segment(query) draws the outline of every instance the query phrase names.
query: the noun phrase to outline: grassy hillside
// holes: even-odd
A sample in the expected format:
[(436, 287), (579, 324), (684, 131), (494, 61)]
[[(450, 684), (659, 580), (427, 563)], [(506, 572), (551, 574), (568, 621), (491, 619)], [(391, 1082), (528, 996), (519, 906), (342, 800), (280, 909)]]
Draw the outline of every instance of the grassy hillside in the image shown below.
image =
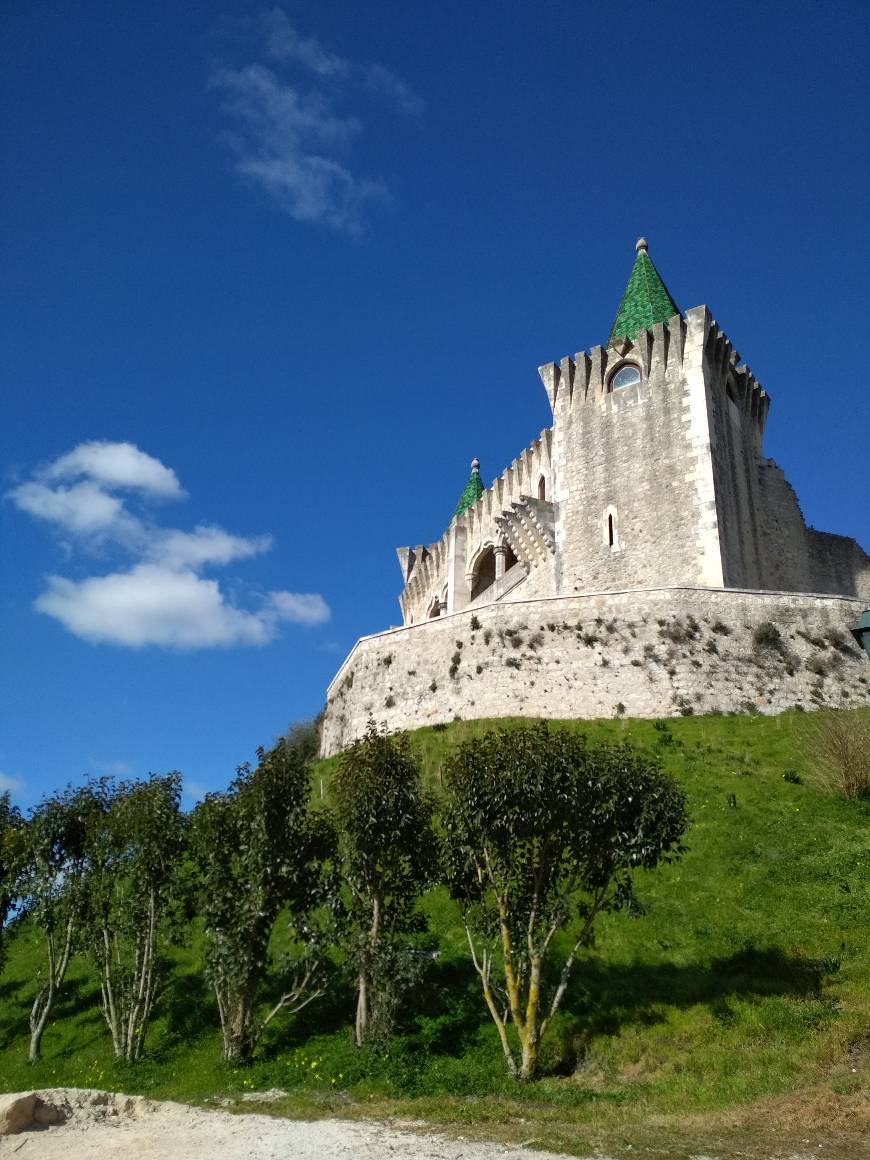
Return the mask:
[[(624, 738), (656, 753), (687, 790), (693, 822), (683, 860), (637, 880), (645, 915), (611, 915), (600, 921), (595, 949), (578, 964), (566, 1009), (544, 1053), (550, 1074), (531, 1088), (508, 1081), (452, 902), (439, 890), (426, 899), (432, 927), (427, 945), (440, 951), (396, 1040), (381, 1054), (359, 1053), (351, 1045), (352, 996), (340, 988), (273, 1033), (260, 1062), (242, 1071), (222, 1067), (213, 1001), (201, 978), (197, 927), (172, 955), (172, 970), (144, 1062), (133, 1070), (116, 1067), (98, 1005), (96, 980), (84, 962), (76, 961), (38, 1066), (27, 1066), (27, 1017), (38, 959), (32, 930), (21, 928), (0, 983), (0, 1088), (69, 1084), (139, 1091), (162, 1098), (197, 1099), (278, 1087), (290, 1093), (274, 1110), (303, 1114), (398, 1114), (460, 1124), (463, 1130), (580, 1153), (598, 1146), (628, 1157), (648, 1147), (675, 1156), (738, 1146), (747, 1155), (772, 1155), (806, 1139), (825, 1143), (824, 1156), (862, 1155), (858, 1132), (870, 1126), (870, 946), (870, 803), (846, 803), (816, 789), (804, 752), (805, 714), (776, 717), (686, 717), (656, 728), (653, 722), (617, 721), (566, 724), (597, 737)], [(447, 747), (487, 724), (461, 721), (446, 728), (421, 730), (414, 736), (433, 784)], [(324, 762), (315, 770), (315, 785), (327, 784), (334, 763)]]

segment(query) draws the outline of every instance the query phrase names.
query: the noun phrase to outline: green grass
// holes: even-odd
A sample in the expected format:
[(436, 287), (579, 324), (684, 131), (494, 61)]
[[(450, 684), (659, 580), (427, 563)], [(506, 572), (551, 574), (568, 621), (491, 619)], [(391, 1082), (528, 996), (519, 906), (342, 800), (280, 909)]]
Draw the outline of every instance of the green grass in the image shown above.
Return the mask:
[[(281, 1114), (388, 1114), (425, 1118), (505, 1140), (526, 1140), (579, 1153), (595, 1146), (628, 1156), (667, 1133), (671, 1156), (686, 1155), (713, 1140), (738, 1140), (745, 1152), (806, 1130), (807, 1115), (822, 1117), (830, 1130), (867, 1127), (870, 1009), (869, 894), (870, 802), (846, 803), (816, 789), (802, 749), (802, 713), (774, 717), (686, 717), (657, 729), (653, 722), (621, 721), (566, 723), (597, 738), (625, 739), (657, 753), (687, 791), (693, 822), (682, 861), (637, 879), (643, 916), (609, 915), (599, 922), (595, 947), (578, 965), (566, 1007), (544, 1051), (548, 1075), (525, 1088), (509, 1080), (470, 965), (456, 908), (441, 890), (425, 899), (432, 926), (427, 945), (440, 949), (395, 1040), (381, 1053), (359, 1053), (350, 1042), (353, 996), (343, 985), (271, 1034), (260, 1060), (247, 1069), (228, 1069), (221, 1063), (215, 1006), (201, 976), (199, 929), (194, 923), (184, 946), (171, 951), (171, 971), (149, 1042), (148, 1058), (136, 1067), (117, 1067), (97, 1003), (97, 982), (85, 962), (75, 960), (55, 1019), (45, 1034), (43, 1062), (27, 1065), (27, 1017), (40, 956), (33, 931), (24, 926), (16, 936), (0, 986), (0, 1087), (6, 1090), (62, 1084), (96, 1086), (193, 1101), (277, 1086), (290, 1094), (273, 1108)], [(424, 729), (413, 735), (433, 786), (448, 746), (487, 727), (487, 722), (457, 722), (444, 729)], [(327, 784), (336, 762), (320, 762), (314, 778)]]

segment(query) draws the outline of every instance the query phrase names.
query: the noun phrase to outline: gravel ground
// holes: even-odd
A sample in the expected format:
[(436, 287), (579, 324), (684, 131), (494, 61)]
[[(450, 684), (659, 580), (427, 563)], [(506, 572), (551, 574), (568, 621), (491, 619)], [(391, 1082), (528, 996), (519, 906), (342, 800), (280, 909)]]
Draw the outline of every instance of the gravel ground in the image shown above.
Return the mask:
[(4, 1116), (12, 1134), (0, 1135), (0, 1156), (32, 1160), (261, 1160), (331, 1160), (345, 1157), (357, 1160), (381, 1160), (409, 1156), (430, 1160), (561, 1160), (553, 1154), (423, 1134), (380, 1123), (353, 1123), (333, 1120), (291, 1121), (255, 1114), (236, 1115), (173, 1103), (80, 1089), (53, 1089), (0, 1097), (0, 1133)]

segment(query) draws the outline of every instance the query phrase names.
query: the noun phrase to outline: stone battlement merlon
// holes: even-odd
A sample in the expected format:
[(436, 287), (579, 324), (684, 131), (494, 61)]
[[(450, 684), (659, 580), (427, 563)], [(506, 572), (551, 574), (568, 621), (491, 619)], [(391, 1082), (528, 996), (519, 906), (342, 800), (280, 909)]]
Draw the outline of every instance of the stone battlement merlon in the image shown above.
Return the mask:
[(554, 416), (577, 401), (583, 402), (606, 395), (608, 376), (620, 363), (638, 361), (645, 379), (656, 366), (666, 369), (675, 364), (683, 365), (687, 345), (701, 345), (704, 356), (714, 374), (715, 384), (732, 384), (732, 393), (737, 394), (745, 412), (763, 430), (770, 404), (770, 398), (758, 382), (746, 363), (740, 363), (740, 357), (705, 305), (687, 310), (685, 316), (675, 315), (665, 323), (655, 323), (650, 329), (638, 331), (633, 340), (622, 337), (608, 347), (598, 346), (541, 366), (539, 370)]
[[(657, 323), (649, 330), (640, 331), (633, 341), (622, 337), (609, 347), (598, 345), (557, 362), (547, 363), (538, 368), (554, 415), (579, 403), (602, 396), (606, 393), (608, 375), (617, 364), (638, 360), (644, 377), (648, 377), (654, 363), (667, 367), (674, 363), (682, 364), (686, 347), (687, 323), (678, 313), (665, 323)], [(700, 307), (695, 310), (706, 311), (706, 307)]]
[[(471, 506), (452, 521), (466, 533), (469, 543), (485, 538), (499, 516), (525, 496), (537, 496), (540, 477), (545, 479), (545, 489), (552, 486), (552, 429), (548, 428), (516, 457)], [(450, 525), (439, 540), (431, 545), (399, 548), (397, 552), (405, 581), (404, 589), (399, 598), (403, 613), (422, 599), (432, 598), (443, 583), (441, 579), (447, 567)]]

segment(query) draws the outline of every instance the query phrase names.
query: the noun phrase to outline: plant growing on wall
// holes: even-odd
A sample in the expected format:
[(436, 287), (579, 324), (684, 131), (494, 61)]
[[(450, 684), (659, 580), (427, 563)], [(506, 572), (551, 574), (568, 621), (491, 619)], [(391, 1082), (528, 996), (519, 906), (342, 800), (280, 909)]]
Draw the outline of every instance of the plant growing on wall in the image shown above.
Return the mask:
[(425, 929), (425, 921), (416, 904), (423, 890), (432, 879), (437, 862), (432, 820), (433, 800), (421, 787), (420, 766), (406, 735), (381, 732), (371, 719), (364, 736), (342, 754), (332, 788), (338, 827), (340, 858), (347, 894), (348, 949), (356, 972), (357, 992), (355, 1039), (358, 1046), (389, 1031), (404, 990), (414, 977), (415, 968), (408, 937)]
[[(591, 938), (596, 917), (606, 911), (629, 907), (633, 902), (632, 872), (678, 857), (687, 821), (683, 791), (653, 761), (624, 746), (590, 745), (580, 736), (541, 723), (509, 730), (497, 729), (462, 743), (447, 760), (443, 774), (448, 800), (445, 816), (445, 865), (448, 884), (462, 911), (468, 943), (485, 1002), (498, 1031), (507, 1067), (516, 1078), (529, 1081), (537, 1075), (540, 1044), (563, 1000), (576, 956)], [(570, 934), (569, 949), (557, 960), (553, 940), (562, 930)]]
[[(251, 1059), (267, 1027), (280, 1013), (294, 1014), (322, 993), (320, 978), (322, 926), (314, 920), (314, 911), (331, 898), (330, 860), (334, 853), (334, 835), (326, 814), (309, 810), (309, 780), (304, 751), (285, 740), (269, 751), (259, 749), (257, 767), (242, 766), (226, 792), (212, 793), (196, 806), (192, 816), (191, 845), (200, 880), (206, 944), (205, 968), (218, 1002), (225, 1060), (236, 1063)], [(281, 910), (288, 911), (288, 953), (275, 965), (283, 993), (265, 1015), (258, 1015), (260, 995), (269, 970), (268, 944)]]

